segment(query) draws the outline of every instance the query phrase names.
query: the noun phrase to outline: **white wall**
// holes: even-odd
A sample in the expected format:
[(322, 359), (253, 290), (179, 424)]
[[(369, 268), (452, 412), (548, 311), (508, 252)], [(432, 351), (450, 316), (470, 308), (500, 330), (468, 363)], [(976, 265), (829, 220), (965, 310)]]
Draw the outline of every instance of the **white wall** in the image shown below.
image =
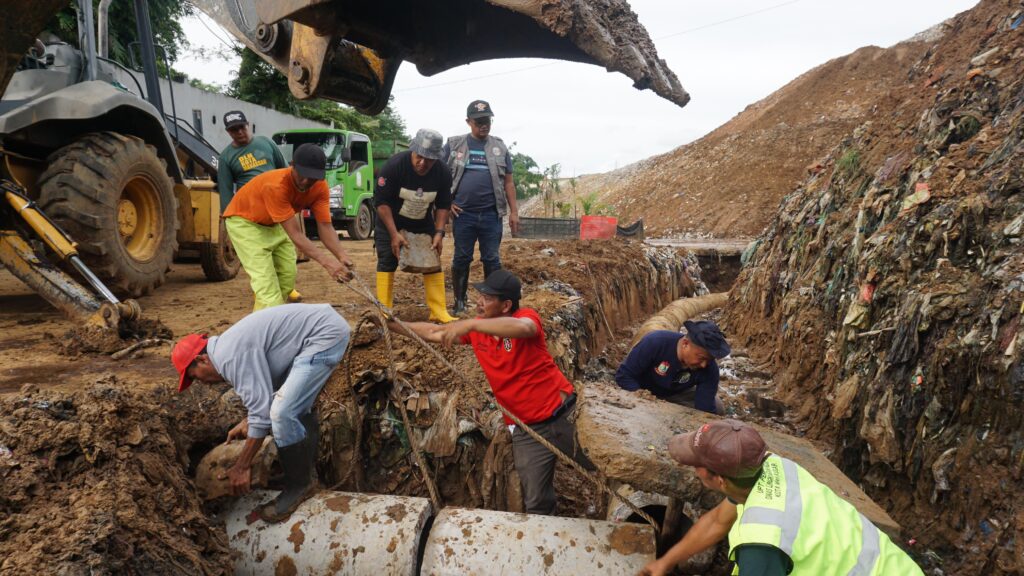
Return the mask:
[[(207, 92), (182, 83), (174, 82), (173, 87), (176, 116), (194, 125), (194, 111), (198, 111), (202, 118), (201, 125), (203, 135), (219, 152), (230, 143), (230, 138), (223, 127), (222, 121), (224, 113), (234, 110), (241, 110), (249, 121), (255, 133), (269, 137), (276, 132), (289, 129), (304, 128), (325, 128), (329, 126), (221, 95)], [(172, 110), (169, 84), (166, 79), (161, 79), (160, 83), (163, 103), (165, 113), (170, 114)], [(130, 92), (138, 94), (139, 88), (128, 76), (128, 72), (117, 70), (115, 76)], [(141, 73), (133, 73), (144, 92), (145, 80)]]

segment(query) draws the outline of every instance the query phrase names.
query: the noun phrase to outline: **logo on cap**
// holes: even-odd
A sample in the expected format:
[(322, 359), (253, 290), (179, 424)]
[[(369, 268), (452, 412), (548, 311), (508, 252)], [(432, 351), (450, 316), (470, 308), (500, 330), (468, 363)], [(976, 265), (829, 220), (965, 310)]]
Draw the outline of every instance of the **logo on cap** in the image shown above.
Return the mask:
[(237, 120), (241, 120), (242, 118), (240, 114), (234, 113), (233, 114), (229, 114), (226, 118), (226, 122), (231, 122)]
[(475, 108), (479, 111), (485, 111), (487, 108), (487, 104), (482, 102), (479, 102), (475, 104)]
[(385, 177), (382, 176), (378, 178), (377, 183), (380, 186), (385, 186), (386, 182), (386, 181)]
[(695, 448), (699, 447), (704, 433), (707, 432), (711, 425), (710, 423), (705, 424), (695, 433), (693, 441), (693, 447)]

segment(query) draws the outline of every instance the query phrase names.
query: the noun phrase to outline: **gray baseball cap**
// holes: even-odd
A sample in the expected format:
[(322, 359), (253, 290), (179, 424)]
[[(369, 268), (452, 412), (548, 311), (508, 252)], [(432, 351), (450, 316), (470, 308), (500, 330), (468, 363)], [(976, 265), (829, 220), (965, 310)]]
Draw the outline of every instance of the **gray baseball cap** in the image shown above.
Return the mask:
[(443, 137), (440, 132), (430, 129), (419, 129), (410, 145), (410, 150), (423, 158), (435, 160), (440, 160), (442, 156), (443, 142)]

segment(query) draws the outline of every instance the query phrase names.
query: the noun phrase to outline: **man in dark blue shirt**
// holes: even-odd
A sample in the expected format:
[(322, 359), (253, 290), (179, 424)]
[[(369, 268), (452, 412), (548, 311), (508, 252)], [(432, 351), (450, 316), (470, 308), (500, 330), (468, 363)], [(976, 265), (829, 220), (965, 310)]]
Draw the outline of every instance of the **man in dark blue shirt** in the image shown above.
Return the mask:
[(648, 390), (660, 399), (711, 413), (724, 414), (724, 406), (717, 396), (719, 381), (719, 369), (716, 360), (728, 356), (731, 350), (724, 335), (715, 323), (710, 321), (685, 321), (686, 334), (670, 331), (654, 331), (644, 336), (634, 347), (620, 365), (615, 376), (616, 383), (625, 390), (634, 391), (642, 388)]
[(518, 212), (513, 174), (512, 154), (501, 139), (490, 133), (494, 114), (488, 102), (476, 99), (468, 105), (466, 122), (471, 133), (451, 137), (445, 145), (443, 157), (451, 173), (453, 201), (451, 206), (454, 253), (451, 270), (454, 301), (453, 311), (456, 316), (466, 311), (469, 270), (476, 244), (479, 241), (480, 257), (484, 270), (484, 279), (500, 267), (500, 245), (503, 234), (503, 218), (508, 215), (510, 231), (514, 237), (518, 231)]

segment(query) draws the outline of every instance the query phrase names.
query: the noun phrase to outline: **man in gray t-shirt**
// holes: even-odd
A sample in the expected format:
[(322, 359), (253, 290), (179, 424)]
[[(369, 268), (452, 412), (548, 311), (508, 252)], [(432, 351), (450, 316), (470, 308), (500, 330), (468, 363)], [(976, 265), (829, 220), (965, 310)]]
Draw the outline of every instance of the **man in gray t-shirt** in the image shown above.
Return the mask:
[(210, 383), (228, 382), (234, 388), (247, 410), (247, 417), (228, 433), (228, 440), (246, 437), (246, 444), (239, 458), (227, 475), (234, 493), (239, 494), (249, 491), (251, 463), (266, 436), (272, 432), (284, 473), (285, 488), (276, 498), (259, 509), (260, 518), (268, 522), (284, 521), (315, 489), (315, 460), (319, 437), (319, 424), (311, 409), (317, 396), (345, 353), (350, 333), (348, 323), (328, 304), (289, 304), (260, 310), (247, 316), (219, 336), (192, 334), (181, 339), (172, 350), (172, 362), (180, 374), (179, 393), (189, 387), (194, 380)]

